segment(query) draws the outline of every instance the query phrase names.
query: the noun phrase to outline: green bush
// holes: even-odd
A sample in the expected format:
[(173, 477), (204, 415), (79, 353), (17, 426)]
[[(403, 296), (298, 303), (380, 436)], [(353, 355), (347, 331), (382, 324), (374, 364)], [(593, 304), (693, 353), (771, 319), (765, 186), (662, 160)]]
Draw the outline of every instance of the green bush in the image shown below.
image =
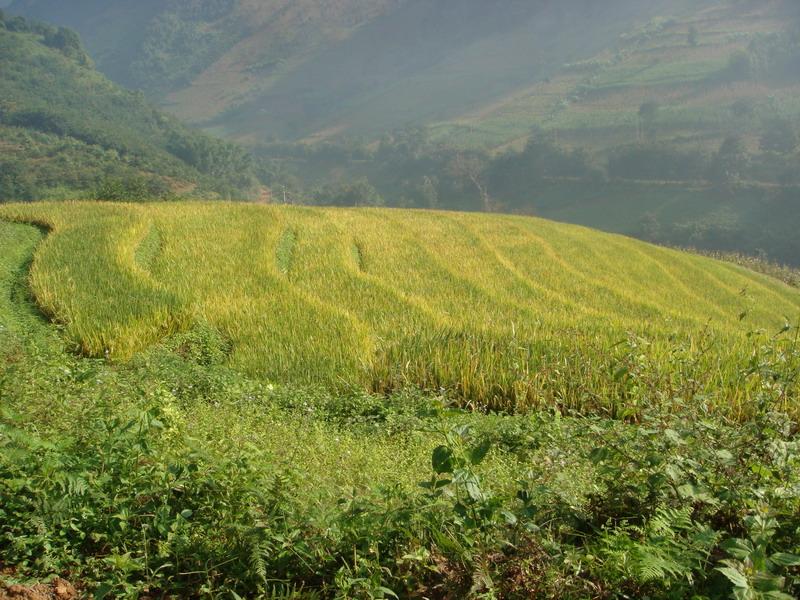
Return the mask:
[(36, 199), (37, 194), (37, 190), (31, 177), (18, 162), (12, 161), (0, 161), (0, 202), (15, 201), (28, 201)]
[(174, 200), (175, 196), (168, 185), (161, 179), (140, 176), (122, 177), (107, 176), (102, 178), (97, 184), (94, 191), (94, 198), (101, 201), (124, 202), (133, 202)]
[(314, 192), (314, 203), (319, 205), (336, 206), (342, 207), (347, 206), (356, 206), (360, 207), (371, 206), (383, 206), (385, 202), (378, 192), (369, 182), (366, 178), (361, 178), (350, 183), (334, 184), (328, 185)]

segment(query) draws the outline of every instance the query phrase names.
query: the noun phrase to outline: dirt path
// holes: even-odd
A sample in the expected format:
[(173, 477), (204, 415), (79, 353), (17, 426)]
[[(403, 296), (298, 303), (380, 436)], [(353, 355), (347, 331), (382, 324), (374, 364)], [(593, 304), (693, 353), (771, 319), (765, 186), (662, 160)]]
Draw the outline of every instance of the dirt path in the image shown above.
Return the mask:
[(57, 578), (48, 584), (38, 584), (30, 586), (25, 586), (16, 584), (12, 585), (4, 586), (0, 583), (0, 600), (77, 600), (81, 596), (74, 586), (62, 578)]

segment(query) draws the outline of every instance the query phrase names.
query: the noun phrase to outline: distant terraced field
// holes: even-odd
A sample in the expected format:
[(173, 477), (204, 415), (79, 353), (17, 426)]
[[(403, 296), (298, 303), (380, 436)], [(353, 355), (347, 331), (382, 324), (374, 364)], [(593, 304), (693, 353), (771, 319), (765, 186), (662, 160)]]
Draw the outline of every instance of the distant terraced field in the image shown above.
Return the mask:
[(74, 203), (0, 206), (0, 218), (39, 224), (51, 231), (37, 250), (30, 277), (33, 293), (44, 312), (64, 326), (66, 336), (82, 354), (124, 360), (185, 330), (214, 331), (223, 341), (225, 361), (242, 371), (281, 383), (354, 386), (380, 392), (410, 386), (444, 391), (469, 404), (505, 409), (552, 405), (615, 412), (631, 398), (644, 395), (639, 370), (662, 372), (661, 390), (677, 395), (709, 393), (719, 402), (743, 411), (752, 396), (751, 379), (739, 368), (754, 351), (748, 332), (762, 328), (771, 333), (800, 317), (800, 293), (784, 284), (736, 266), (574, 226), (521, 217), (368, 209), (321, 209), (224, 204), (179, 204), (137, 205)]
[[(760, 2), (695, 2), (689, 12), (661, 16), (630, 30), (589, 60), (563, 65), (552, 76), (467, 113), (431, 125), (433, 138), (466, 147), (479, 146), (495, 149), (524, 145), (533, 127), (551, 132), (565, 145), (584, 147), (601, 154), (614, 146), (632, 143), (641, 137), (639, 111), (642, 103), (656, 100), (660, 107), (652, 134), (660, 140), (715, 152), (724, 138), (734, 131), (756, 147), (765, 122), (779, 113), (787, 119), (798, 119), (798, 83), (796, 78), (728, 81), (720, 77), (732, 57), (757, 41), (777, 36), (797, 22), (797, 4), (781, 0), (764, 0)], [(753, 107), (754, 113), (743, 118), (732, 108), (737, 104)], [(697, 32), (694, 44), (688, 39), (688, 31)]]

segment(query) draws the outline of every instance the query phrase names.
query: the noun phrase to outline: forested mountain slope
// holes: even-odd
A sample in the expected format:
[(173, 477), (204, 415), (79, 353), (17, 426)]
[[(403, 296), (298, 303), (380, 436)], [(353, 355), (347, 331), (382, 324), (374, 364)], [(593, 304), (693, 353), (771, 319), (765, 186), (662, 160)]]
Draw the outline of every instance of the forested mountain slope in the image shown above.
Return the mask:
[(174, 113), (214, 132), (252, 145), (262, 164), (262, 179), (274, 192), (295, 202), (391, 205), (532, 213), (670, 244), (768, 255), (771, 259), (800, 265), (797, 237), (800, 131), (800, 5), (793, 0), (680, 0), (544, 1), (302, 0), (298, 1), (178, 0), (159, 2), (16, 0), (10, 9), (72, 25), (85, 32), (92, 57), (110, 77), (139, 88)]
[(245, 141), (258, 142), (273, 138), (314, 140), (339, 135), (377, 137), (385, 131), (408, 126), (431, 126), (434, 139), (461, 145), (497, 148), (526, 139), (532, 126), (556, 132), (564, 143), (603, 148), (649, 137), (676, 139), (682, 144), (714, 146), (733, 130), (763, 130), (759, 115), (774, 109), (785, 116), (798, 114), (797, 29), (800, 24), (800, 6), (792, 0), (654, 0), (568, 1), (402, 0), (181, 0), (128, 2), (124, 0), (15, 0), (9, 10), (76, 28), (85, 37), (89, 51), (104, 74), (128, 87), (140, 88), (180, 117)]
[(122, 89), (95, 70), (77, 35), (70, 30), (0, 14), (0, 201), (82, 196), (97, 193), (113, 199), (118, 194), (130, 199), (186, 193), (202, 197), (244, 197), (255, 192), (256, 185), (249, 156), (238, 147), (190, 130), (176, 119), (157, 110), (140, 94)]

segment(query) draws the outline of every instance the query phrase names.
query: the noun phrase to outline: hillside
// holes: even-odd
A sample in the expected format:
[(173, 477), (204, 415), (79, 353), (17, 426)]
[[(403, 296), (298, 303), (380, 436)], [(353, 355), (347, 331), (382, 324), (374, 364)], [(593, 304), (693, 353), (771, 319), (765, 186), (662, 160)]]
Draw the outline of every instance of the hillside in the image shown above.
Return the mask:
[(646, 21), (668, 7), (696, 6), (696, 2), (658, 0), (605, 2), (602, 7), (586, 0), (563, 2), (506, 2), (500, 10), (479, 0), (431, 2), (421, 0), (264, 2), (241, 0), (206, 3), (174, 0), (167, 3), (83, 0), (17, 0), (10, 10), (74, 27), (87, 39), (89, 49), (105, 73), (124, 84), (145, 89), (181, 118), (215, 127), (228, 135), (257, 143), (274, 136), (291, 139), (335, 133), (374, 136), (397, 127), (429, 123), (487, 105), (550, 75), (560, 64), (583, 60), (605, 48), (637, 21)]
[[(738, 267), (585, 229), (528, 218), (378, 210), (335, 210), (203, 205), (152, 206), (41, 205), (0, 209), (0, 216), (46, 224), (53, 231), (37, 257), (30, 281), (44, 311), (65, 326), (70, 341), (85, 354), (125, 360), (172, 334), (202, 325), (219, 334), (229, 364), (250, 374), (278, 382), (345, 383), (378, 392), (410, 384), (429, 389), (447, 389), (468, 401), (496, 406), (527, 406), (553, 402), (581, 406), (586, 390), (603, 391), (604, 402), (622, 401), (618, 382), (608, 378), (615, 360), (625, 361), (619, 342), (631, 335), (651, 337), (654, 351), (674, 335), (689, 335), (706, 327), (732, 344), (726, 352), (736, 353), (751, 327), (775, 330), (800, 314), (800, 292)], [(738, 403), (735, 380), (723, 368), (701, 377), (709, 391)], [(547, 374), (558, 365), (568, 387), (554, 390)]]
[(4, 151), (0, 160), (0, 201), (82, 196), (100, 193), (109, 199), (126, 198), (164, 197), (190, 193), (196, 197), (246, 197), (253, 194), (256, 185), (249, 156), (239, 148), (191, 130), (172, 117), (160, 112), (140, 94), (123, 90), (95, 70), (77, 35), (69, 30), (0, 14), (0, 146)]
[(548, 78), (471, 113), (432, 126), (434, 137), (460, 144), (496, 147), (526, 139), (532, 128), (555, 134), (563, 144), (597, 150), (644, 141), (667, 141), (682, 147), (715, 151), (726, 136), (745, 135), (749, 149), (759, 148), (759, 136), (777, 122), (799, 120), (800, 106), (796, 101), (800, 90), (800, 64), (797, 33), (800, 29), (800, 6), (793, 1), (721, 2), (699, 3), (690, 11), (676, 11), (673, 4), (657, 17), (628, 30), (599, 53), (580, 61), (565, 60)]
[(800, 597), (800, 123), (800, 2), (790, 0), (0, 0), (0, 600), (142, 599), (323, 600), (789, 600)]
[[(92, 55), (109, 76), (142, 88), (169, 110), (218, 134), (247, 143), (259, 160), (256, 171), (263, 185), (260, 198), (287, 198), (291, 203), (384, 204), (389, 206), (498, 211), (536, 215), (629, 235), (660, 244), (744, 253), (800, 266), (800, 242), (797, 237), (800, 140), (798, 5), (790, 0), (740, 2), (730, 0), (587, 3), (512, 2), (495, 11), (481, 1), (432, 3), (419, 0), (373, 3), (338, 1), (201, 3), (176, 0), (166, 3), (18, 0), (12, 9), (74, 25), (86, 33)], [(193, 159), (207, 169), (227, 161), (212, 153), (213, 160)], [(215, 177), (205, 187), (227, 188)], [(172, 185), (189, 192), (192, 185)]]
[[(633, 3), (620, 0), (599, 5), (581, 0), (559, 3), (509, 2), (500, 11), (477, 0), (429, 3), (419, 0), (266, 2), (193, 2), (186, 0), (160, 2), (17, 0), (10, 10), (76, 28), (86, 38), (90, 52), (104, 73), (127, 86), (143, 89), (183, 119), (213, 127), (220, 133), (255, 143), (273, 138), (314, 140), (342, 135), (376, 137), (392, 128), (430, 125), (433, 139), (450, 144), (495, 148), (524, 143), (532, 128), (553, 132), (564, 144), (601, 150), (647, 139), (669, 141), (685, 148), (716, 150), (728, 134), (746, 134), (750, 148), (758, 148), (758, 137), (777, 122), (798, 118), (796, 44), (790, 34), (800, 21), (797, 4), (789, 0), (768, 0), (763, 2), (651, 0)], [(640, 113), (642, 106), (654, 100), (653, 110)]]
[[(662, 600), (694, 596), (720, 600), (754, 587), (786, 600), (800, 593), (798, 542), (798, 373), (797, 327), (780, 316), (800, 310), (800, 291), (740, 268), (584, 229), (527, 218), (378, 210), (312, 210), (225, 204), (36, 204), (0, 206), (0, 580), (0, 597), (202, 597), (208, 596), (297, 600), (346, 598), (607, 600), (614, 595)], [(765, 557), (757, 571), (746, 561), (754, 545)]]
[(244, 96), (263, 85), (260, 79), (297, 66), (321, 48), (347, 37), (354, 30), (402, 0), (347, 0), (336, 2), (320, 2), (315, 0), (255, 2), (251, 0), (234, 0), (219, 2), (199, 2), (187, 0), (172, 0), (168, 2), (141, 2), (82, 0), (55, 2), (35, 0), (18, 0), (9, 8), (13, 12), (73, 27), (86, 38), (88, 47), (103, 72), (113, 79), (131, 87), (143, 89), (159, 99), (170, 93), (179, 93), (197, 82), (198, 89), (176, 97), (176, 112), (185, 117), (208, 118), (242, 101)]

